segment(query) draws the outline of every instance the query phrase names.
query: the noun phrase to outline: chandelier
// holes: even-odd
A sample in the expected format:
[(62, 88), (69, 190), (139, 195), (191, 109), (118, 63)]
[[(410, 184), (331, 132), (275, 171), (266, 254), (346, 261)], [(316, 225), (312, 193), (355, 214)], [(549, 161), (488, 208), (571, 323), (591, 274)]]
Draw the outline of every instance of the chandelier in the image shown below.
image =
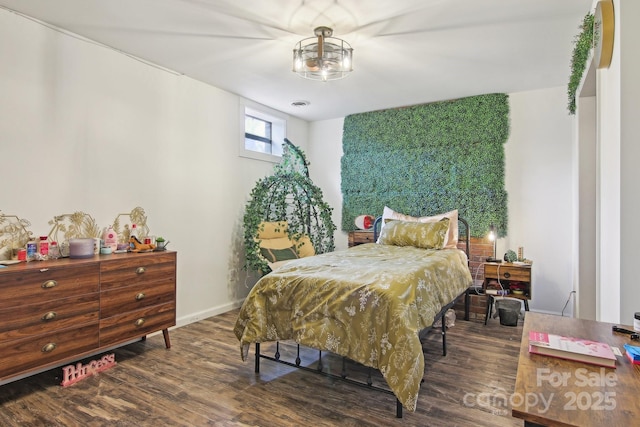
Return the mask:
[(352, 70), (352, 56), (353, 50), (349, 43), (341, 39), (332, 37), (333, 29), (322, 26), (315, 28), (314, 33), (316, 37), (311, 37), (304, 39), (297, 43), (293, 51), (293, 71), (300, 76), (308, 79), (325, 81), (341, 79), (347, 76)]

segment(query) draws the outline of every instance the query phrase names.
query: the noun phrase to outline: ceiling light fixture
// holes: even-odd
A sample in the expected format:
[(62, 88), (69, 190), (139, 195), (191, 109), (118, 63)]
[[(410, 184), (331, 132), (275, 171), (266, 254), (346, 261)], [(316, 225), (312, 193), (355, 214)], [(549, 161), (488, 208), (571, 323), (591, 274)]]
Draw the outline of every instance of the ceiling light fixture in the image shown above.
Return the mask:
[(332, 37), (333, 31), (330, 27), (321, 26), (314, 29), (315, 37), (311, 37), (304, 39), (297, 43), (293, 51), (293, 71), (300, 76), (307, 79), (325, 81), (341, 79), (347, 76), (352, 70), (352, 58), (353, 50), (349, 43), (341, 39)]

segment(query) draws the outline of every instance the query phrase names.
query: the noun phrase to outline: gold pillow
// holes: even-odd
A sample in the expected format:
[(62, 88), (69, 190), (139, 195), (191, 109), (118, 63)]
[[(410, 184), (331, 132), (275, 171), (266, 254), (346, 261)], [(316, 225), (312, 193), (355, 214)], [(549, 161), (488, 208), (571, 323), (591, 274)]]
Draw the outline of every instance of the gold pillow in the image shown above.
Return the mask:
[(298, 254), (300, 258), (302, 258), (315, 255), (315, 250), (310, 238), (310, 237), (305, 234), (299, 234), (295, 236), (294, 235), (293, 240)]
[(444, 218), (450, 218), (449, 228), (443, 248), (456, 248), (458, 241), (458, 210), (454, 210), (441, 214), (425, 217), (415, 217), (397, 212), (390, 208), (385, 206), (383, 211), (381, 228), (380, 233), (381, 233), (389, 219), (396, 220), (421, 222), (425, 223), (430, 222), (437, 222)]
[(264, 221), (259, 224), (257, 239), (270, 239), (284, 237), (288, 237), (288, 221), (280, 221), (270, 222)]
[(442, 249), (445, 244), (449, 227), (450, 218), (444, 218), (436, 222), (424, 222), (392, 220), (386, 224), (381, 233), (379, 243), (382, 244), (400, 246), (410, 246), (427, 249)]
[(315, 255), (315, 250), (309, 236), (302, 234), (297, 234), (290, 238), (288, 236), (266, 239), (255, 239), (259, 244), (260, 248), (276, 249), (277, 250), (289, 248), (293, 246), (300, 258), (311, 256)]

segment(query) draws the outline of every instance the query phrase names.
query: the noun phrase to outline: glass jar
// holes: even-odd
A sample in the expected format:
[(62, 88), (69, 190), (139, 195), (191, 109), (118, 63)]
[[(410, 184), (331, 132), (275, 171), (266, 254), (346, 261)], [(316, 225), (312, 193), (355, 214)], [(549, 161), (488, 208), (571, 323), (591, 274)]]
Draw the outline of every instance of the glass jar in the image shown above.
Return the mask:
[(49, 259), (56, 259), (60, 258), (61, 255), (59, 246), (58, 246), (57, 242), (53, 241), (50, 243), (49, 252)]

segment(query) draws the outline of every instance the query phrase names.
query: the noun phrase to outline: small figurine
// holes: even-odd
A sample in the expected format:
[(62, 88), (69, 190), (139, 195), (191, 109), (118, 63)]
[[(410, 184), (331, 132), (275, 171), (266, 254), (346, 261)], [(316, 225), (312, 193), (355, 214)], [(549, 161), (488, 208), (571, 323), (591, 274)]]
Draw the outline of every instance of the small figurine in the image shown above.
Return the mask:
[(137, 237), (133, 236), (131, 236), (129, 241), (132, 247), (131, 252), (137, 252), (152, 251), (156, 248), (156, 244), (144, 244), (140, 242)]

